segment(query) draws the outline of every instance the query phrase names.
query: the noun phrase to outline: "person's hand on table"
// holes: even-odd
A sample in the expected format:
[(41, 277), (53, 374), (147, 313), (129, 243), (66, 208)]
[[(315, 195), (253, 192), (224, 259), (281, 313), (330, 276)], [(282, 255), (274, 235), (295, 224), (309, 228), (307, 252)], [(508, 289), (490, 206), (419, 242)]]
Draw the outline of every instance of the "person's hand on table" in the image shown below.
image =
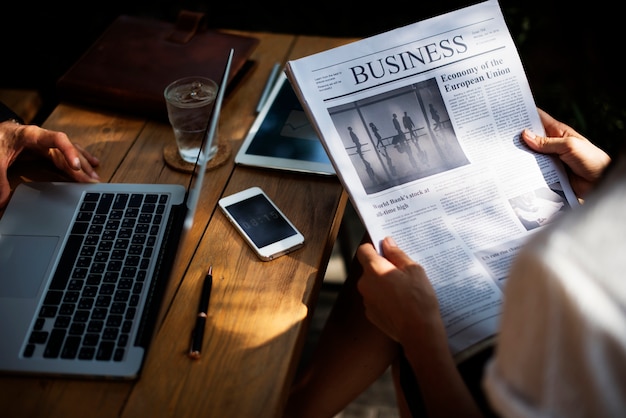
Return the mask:
[(10, 194), (10, 186), (7, 175), (7, 170), (23, 150), (29, 150), (50, 159), (56, 167), (68, 175), (74, 180), (80, 182), (99, 182), (99, 177), (94, 168), (98, 166), (99, 160), (79, 145), (72, 143), (65, 133), (46, 129), (33, 125), (22, 125), (11, 120), (0, 123), (0, 207), (5, 207)]

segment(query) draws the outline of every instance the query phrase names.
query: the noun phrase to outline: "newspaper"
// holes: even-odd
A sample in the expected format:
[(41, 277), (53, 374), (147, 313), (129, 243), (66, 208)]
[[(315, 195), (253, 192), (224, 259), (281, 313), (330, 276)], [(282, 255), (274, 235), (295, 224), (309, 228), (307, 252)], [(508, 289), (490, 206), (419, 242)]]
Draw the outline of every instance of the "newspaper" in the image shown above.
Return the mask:
[(555, 158), (531, 152), (520, 138), (521, 131), (528, 127), (541, 136), (544, 132), (520, 58), (497, 1), (491, 0), (287, 63), (285, 72), (325, 147), (334, 168), (375, 245), (390, 235), (408, 255), (423, 265), (437, 293), (452, 352), (458, 356), (467, 349), (495, 336), (501, 311), (502, 292), (513, 257), (532, 234), (578, 203), (562, 165)]

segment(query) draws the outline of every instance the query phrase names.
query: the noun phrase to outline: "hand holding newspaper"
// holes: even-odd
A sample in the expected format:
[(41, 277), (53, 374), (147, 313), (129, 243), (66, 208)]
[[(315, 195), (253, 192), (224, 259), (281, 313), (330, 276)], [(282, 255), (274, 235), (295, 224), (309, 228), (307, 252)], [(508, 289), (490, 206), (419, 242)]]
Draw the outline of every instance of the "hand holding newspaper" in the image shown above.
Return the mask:
[(544, 133), (520, 58), (505, 22), (497, 0), (485, 2), (287, 63), (286, 74), (318, 134), (340, 179), (375, 245), (386, 236), (392, 236), (405, 252), (424, 267), (437, 293), (452, 352), (461, 360), (468, 349), (495, 336), (501, 308), (503, 288), (511, 261), (528, 237), (568, 208), (578, 204), (562, 166), (554, 157), (533, 153), (521, 142), (520, 133), (526, 127), (539, 134)]

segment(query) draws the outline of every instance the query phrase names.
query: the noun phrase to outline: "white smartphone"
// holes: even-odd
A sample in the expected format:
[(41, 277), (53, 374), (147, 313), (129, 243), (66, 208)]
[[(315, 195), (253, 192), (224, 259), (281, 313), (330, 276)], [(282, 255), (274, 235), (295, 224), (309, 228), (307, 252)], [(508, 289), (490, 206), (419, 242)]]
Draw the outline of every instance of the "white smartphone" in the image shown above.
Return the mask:
[(269, 261), (302, 247), (304, 243), (304, 237), (298, 230), (270, 199), (260, 187), (252, 187), (219, 200), (219, 207), (243, 237), (259, 258), (265, 261)]

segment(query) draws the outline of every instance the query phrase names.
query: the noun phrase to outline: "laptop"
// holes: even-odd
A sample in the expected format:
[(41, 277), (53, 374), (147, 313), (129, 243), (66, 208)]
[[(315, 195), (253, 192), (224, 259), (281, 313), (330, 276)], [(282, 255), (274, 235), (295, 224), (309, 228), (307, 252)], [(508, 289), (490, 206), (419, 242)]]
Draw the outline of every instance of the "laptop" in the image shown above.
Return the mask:
[[(24, 183), (17, 187), (0, 221), (0, 334), (3, 341), (0, 345), (0, 372), (11, 373), (92, 378), (135, 379), (139, 376), (151, 340), (163, 295), (180, 243), (192, 223), (207, 164), (207, 149), (199, 153), (189, 185), (153, 184)], [(234, 51), (231, 48), (204, 141), (215, 134)]]

